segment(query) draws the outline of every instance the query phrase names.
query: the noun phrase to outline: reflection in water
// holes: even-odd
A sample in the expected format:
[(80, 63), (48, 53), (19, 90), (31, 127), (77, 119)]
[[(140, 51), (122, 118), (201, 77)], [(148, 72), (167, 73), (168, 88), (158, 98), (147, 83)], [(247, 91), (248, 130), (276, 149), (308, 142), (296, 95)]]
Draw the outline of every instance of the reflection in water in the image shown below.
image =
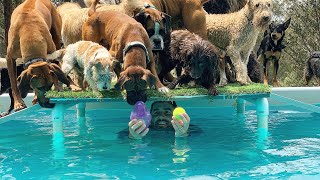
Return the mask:
[(128, 156), (128, 163), (131, 164), (145, 164), (151, 162), (153, 158), (152, 157), (152, 152), (150, 149), (149, 143), (142, 140), (131, 140), (134, 141), (130, 143), (130, 148), (133, 153), (133, 155), (132, 156)]
[(191, 149), (188, 144), (188, 137), (184, 137), (180, 138), (175, 138), (175, 140), (174, 145), (172, 150), (174, 155), (172, 159), (174, 163), (185, 163), (187, 162), (187, 158), (189, 157), (188, 153)]
[(63, 132), (53, 132), (52, 144), (53, 150), (53, 155), (54, 159), (63, 159), (65, 155), (64, 137), (64, 136)]

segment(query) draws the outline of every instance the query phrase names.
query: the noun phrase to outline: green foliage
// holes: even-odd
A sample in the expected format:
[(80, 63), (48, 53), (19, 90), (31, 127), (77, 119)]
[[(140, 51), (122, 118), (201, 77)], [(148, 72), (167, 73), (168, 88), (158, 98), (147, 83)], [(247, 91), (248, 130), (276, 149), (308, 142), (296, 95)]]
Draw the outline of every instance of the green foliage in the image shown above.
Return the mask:
[(320, 0), (308, 0), (304, 1), (298, 0), (277, 0), (275, 4), (275, 9), (278, 17), (282, 17), (282, 22), (290, 17), (292, 18), (291, 23), (286, 33), (286, 47), (280, 61), (279, 75), (278, 76), (283, 87), (284, 86), (304, 86), (305, 83), (303, 79), (304, 69), (305, 63), (309, 56), (310, 52), (320, 50)]

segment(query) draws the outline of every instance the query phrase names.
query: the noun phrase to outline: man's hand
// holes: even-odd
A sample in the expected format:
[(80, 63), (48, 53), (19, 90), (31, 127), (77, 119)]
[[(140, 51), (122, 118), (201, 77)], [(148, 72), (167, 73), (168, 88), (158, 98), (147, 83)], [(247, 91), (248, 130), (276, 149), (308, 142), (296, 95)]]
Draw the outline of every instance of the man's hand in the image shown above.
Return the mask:
[(142, 139), (142, 137), (143, 137), (148, 133), (149, 129), (150, 128), (146, 128), (146, 126), (143, 120), (140, 120), (134, 119), (130, 121), (128, 125), (129, 127), (129, 137), (133, 139)]
[(181, 120), (178, 120), (173, 116), (171, 121), (172, 125), (175, 130), (175, 136), (178, 137), (183, 137), (188, 135), (188, 130), (190, 122), (190, 118), (187, 113), (182, 113), (181, 115), (180, 113)]

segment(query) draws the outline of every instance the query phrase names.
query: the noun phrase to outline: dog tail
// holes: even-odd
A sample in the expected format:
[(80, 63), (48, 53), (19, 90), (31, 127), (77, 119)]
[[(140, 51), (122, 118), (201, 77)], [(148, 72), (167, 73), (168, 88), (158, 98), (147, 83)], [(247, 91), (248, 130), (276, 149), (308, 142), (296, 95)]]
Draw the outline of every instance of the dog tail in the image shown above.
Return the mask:
[(202, 5), (210, 0), (200, 0), (201, 4)]
[(89, 9), (88, 14), (89, 17), (96, 12), (96, 6), (99, 2), (99, 0), (94, 0)]

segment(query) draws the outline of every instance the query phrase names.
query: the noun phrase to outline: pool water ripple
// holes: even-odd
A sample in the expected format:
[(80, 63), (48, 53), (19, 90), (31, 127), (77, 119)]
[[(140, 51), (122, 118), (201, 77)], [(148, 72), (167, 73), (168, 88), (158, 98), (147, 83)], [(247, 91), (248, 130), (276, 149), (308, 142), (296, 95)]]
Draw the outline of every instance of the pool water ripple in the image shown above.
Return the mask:
[(52, 136), (52, 126), (49, 111), (42, 111), (24, 119), (14, 120), (1, 124), (0, 129), (0, 176), (5, 179), (155, 179), (179, 179), (183, 178), (190, 179), (227, 179), (231, 178), (252, 179), (294, 179), (306, 177), (319, 177), (320, 171), (320, 117), (319, 113), (310, 113), (291, 106), (270, 107), (269, 129), (267, 141), (259, 139), (255, 112), (253, 108), (249, 106), (246, 112), (246, 117), (237, 116), (234, 107), (222, 107), (186, 109), (192, 119), (190, 129), (190, 136), (186, 138), (173, 138), (173, 132), (163, 131), (150, 131), (147, 137), (140, 141), (128, 139), (127, 134), (127, 127), (130, 110), (89, 110), (86, 120), (77, 120), (75, 114), (68, 110), (64, 121), (64, 137)]

